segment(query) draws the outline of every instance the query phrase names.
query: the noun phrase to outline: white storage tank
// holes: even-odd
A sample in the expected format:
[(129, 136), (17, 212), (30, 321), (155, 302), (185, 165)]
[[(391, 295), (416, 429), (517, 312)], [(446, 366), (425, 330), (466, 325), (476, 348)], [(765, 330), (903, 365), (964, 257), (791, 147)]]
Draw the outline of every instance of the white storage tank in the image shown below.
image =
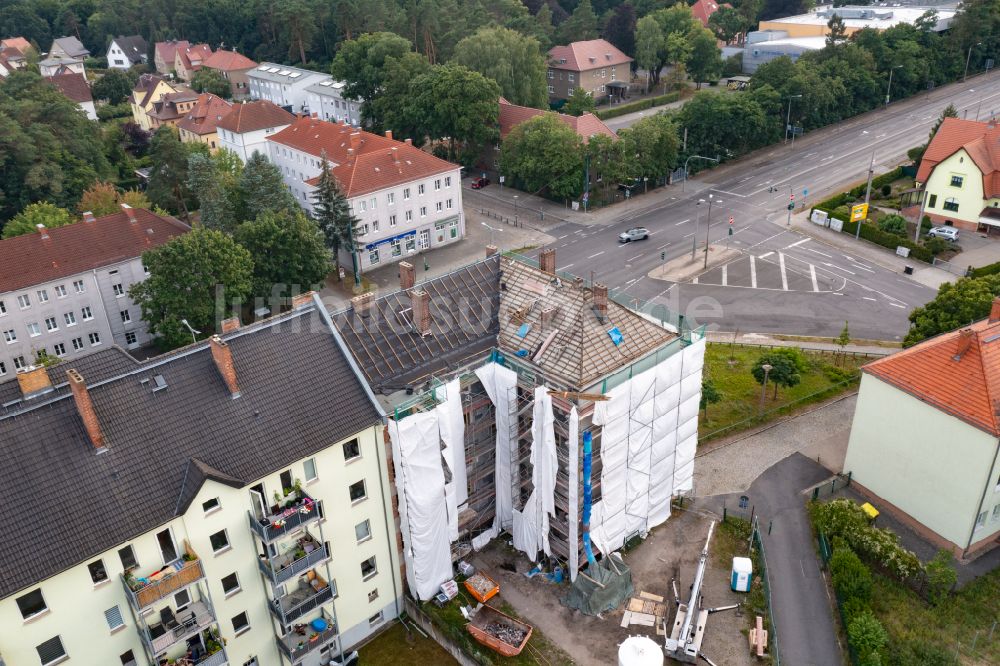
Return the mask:
[(618, 656), (618, 666), (662, 666), (664, 662), (664, 653), (660, 645), (648, 637), (640, 636), (633, 636), (628, 638), (620, 644)]
[(731, 577), (731, 589), (738, 592), (749, 592), (752, 579), (753, 568), (752, 559), (743, 557), (734, 557), (732, 566)]

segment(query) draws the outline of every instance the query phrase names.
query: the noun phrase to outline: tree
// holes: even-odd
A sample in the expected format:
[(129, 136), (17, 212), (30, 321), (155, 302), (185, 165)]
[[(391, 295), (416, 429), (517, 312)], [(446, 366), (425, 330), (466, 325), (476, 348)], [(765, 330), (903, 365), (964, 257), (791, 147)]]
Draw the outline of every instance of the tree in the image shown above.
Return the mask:
[(187, 186), (195, 195), (199, 201), (200, 221), (205, 227), (231, 233), (235, 229), (237, 222), (235, 207), (231, 192), (224, 183), (217, 165), (209, 155), (195, 154), (188, 157), (188, 173)]
[(846, 347), (851, 343), (851, 337), (848, 322), (845, 320), (845, 324), (836, 341), (836, 342), (840, 349), (842, 355), (845, 351)]
[(870, 570), (850, 547), (843, 545), (835, 548), (829, 562), (832, 582), (836, 591), (844, 601), (854, 599), (866, 604), (871, 597), (873, 582)]
[[(189, 216), (189, 208), (198, 204), (188, 186), (188, 158), (192, 151), (198, 150), (204, 152), (203, 144), (181, 144), (177, 129), (167, 126), (162, 126), (154, 133), (150, 146), (150, 158), (152, 166), (147, 189), (147, 195), (154, 204), (161, 207), (174, 214), (183, 213), (186, 220)], [(195, 146), (203, 146), (196, 150)]]
[[(797, 385), (801, 382), (802, 374), (807, 368), (806, 360), (798, 350), (789, 348), (773, 350), (760, 356), (750, 371), (757, 383), (764, 385), (765, 377), (774, 385), (774, 394), (772, 399), (776, 399), (779, 386), (789, 388)], [(770, 365), (771, 369), (765, 374), (763, 365)]]
[(723, 396), (714, 384), (711, 379), (703, 379), (702, 382), (700, 403), (699, 406), (703, 413), (705, 418), (707, 418), (707, 411), (708, 405), (717, 403), (721, 401)]
[(95, 217), (99, 217), (112, 214), (119, 211), (119, 195), (117, 190), (111, 183), (99, 182), (92, 185), (83, 193), (76, 209), (81, 213), (87, 211), (93, 213)]
[(549, 112), (530, 119), (514, 127), (504, 140), (501, 149), (500, 169), (503, 174), (521, 184), (527, 192), (536, 193), (547, 188), (552, 195), (558, 198), (574, 198), (582, 192), (583, 166), (582, 140), (574, 130), (559, 120), (554, 113)]
[(559, 25), (556, 32), (556, 41), (560, 44), (568, 44), (576, 41), (589, 40), (597, 38), (597, 17), (594, 12), (591, 0), (580, 0), (570, 17)]
[(620, 141), (624, 144), (624, 151), (632, 165), (634, 178), (646, 178), (653, 182), (666, 176), (674, 167), (677, 161), (679, 143), (676, 127), (670, 115), (660, 113), (640, 119), (630, 127), (619, 132)]
[(600, 174), (600, 179), (597, 185), (601, 191), (603, 201), (612, 201), (612, 191), (618, 184), (630, 182), (634, 176), (635, 165), (628, 159), (626, 143), (604, 134), (596, 134), (590, 137), (584, 148), (584, 153), (589, 160), (588, 166), (590, 174)]
[(582, 88), (576, 86), (560, 112), (574, 116), (579, 116), (595, 111), (596, 105), (593, 96)]
[(279, 167), (269, 161), (267, 157), (256, 150), (246, 162), (239, 178), (238, 191), (239, 189), (238, 219), (243, 220), (257, 219), (262, 213), (276, 213), (282, 211), (293, 212), (299, 208), (283, 181)]
[(738, 10), (731, 7), (721, 7), (709, 17), (708, 27), (715, 35), (720, 40), (727, 44), (731, 43), (744, 33), (748, 24), (744, 18)]
[(938, 119), (930, 131), (929, 136), (929, 141), (933, 139), (941, 125), (946, 118), (958, 118), (957, 110), (953, 104), (949, 103), (942, 112)]
[(95, 99), (106, 100), (113, 105), (119, 105), (128, 98), (132, 90), (132, 83), (125, 71), (118, 69), (110, 69), (93, 83), (91, 87), (92, 94)]
[(381, 129), (382, 119), (372, 114), (377, 107), (371, 103), (378, 98), (385, 81), (387, 59), (401, 57), (412, 50), (412, 44), (406, 39), (389, 32), (374, 32), (342, 43), (331, 66), (331, 72), (334, 77), (345, 82), (344, 94), (349, 98), (362, 100), (362, 118), (365, 123), (370, 123), (375, 130)]
[(928, 596), (934, 605), (939, 605), (947, 596), (957, 582), (957, 573), (953, 566), (953, 555), (950, 551), (942, 549), (925, 565), (925, 570), (928, 587)]
[(708, 30), (700, 27), (692, 30), (687, 39), (690, 46), (690, 54), (687, 61), (687, 68), (693, 80), (697, 81), (697, 88), (700, 89), (703, 81), (716, 82), (722, 74), (723, 63), (720, 50), (717, 45), (715, 34)]
[(209, 93), (225, 99), (230, 99), (232, 95), (230, 83), (218, 70), (206, 68), (201, 68), (195, 72), (191, 79), (190, 85), (197, 93)]
[(461, 65), (449, 64), (435, 66), (430, 72), (414, 80), (412, 105), (423, 119), (428, 132), (435, 139), (448, 137), (448, 154), (450, 160), (457, 161), (459, 157), (458, 146), (462, 147), (464, 162), (469, 162), (479, 155), (483, 147), (494, 142), (498, 138), (499, 104), (500, 88), (496, 82)]
[(154, 207), (145, 193), (134, 189), (119, 193), (119, 204), (126, 204), (133, 208), (150, 210)]
[(339, 269), (340, 262), (339, 257), (341, 249), (351, 251), (356, 284), (361, 284), (355, 243), (358, 220), (354, 217), (349, 204), (341, 192), (337, 183), (330, 170), (329, 164), (324, 156), (322, 161), (321, 172), (314, 194), (313, 215), (324, 238), (326, 247), (330, 250), (333, 258)]
[(879, 219), (877, 225), (879, 229), (884, 232), (903, 237), (907, 236), (907, 223), (905, 219), (899, 215), (889, 214)]
[(162, 347), (169, 349), (188, 344), (191, 334), (180, 321), (184, 319), (205, 337), (215, 331), (216, 322), (228, 317), (233, 310), (233, 304), (245, 301), (251, 293), (254, 263), (249, 251), (224, 233), (203, 227), (197, 227), (142, 255), (142, 260), (150, 275), (130, 288), (129, 295), (141, 308), (143, 319)]
[(144, 129), (138, 124), (132, 121), (127, 121), (121, 127), (123, 143), (123, 149), (134, 157), (142, 157), (149, 150), (152, 133)]
[(330, 269), (329, 250), (325, 247), (323, 235), (315, 221), (311, 220), (300, 210), (293, 212), (286, 209), (276, 212), (264, 212), (254, 220), (241, 223), (234, 234), (234, 239), (247, 250), (253, 258), (253, 280), (252, 295), (259, 297), (278, 296), (286, 297), (309, 290), (322, 283)]
[(425, 120), (412, 103), (413, 85), (414, 81), (432, 70), (432, 66), (424, 56), (411, 51), (398, 58), (388, 58), (385, 65), (386, 73), (383, 87), (379, 97), (373, 102), (375, 108), (372, 115), (381, 119), (384, 128), (391, 130), (397, 138), (409, 137), (417, 147), (423, 146), (427, 129), (423, 124)]
[(857, 653), (859, 666), (880, 666), (882, 662), (880, 654), (888, 639), (885, 629), (871, 611), (866, 609), (854, 618), (848, 625), (847, 632), (849, 641)]
[(29, 205), (3, 226), (2, 231), (2, 238), (6, 239), (25, 234), (36, 232), (40, 223), (49, 229), (67, 225), (76, 221), (67, 210), (58, 207), (48, 202), (38, 202)]
[(833, 47), (843, 42), (847, 38), (846, 27), (844, 21), (839, 14), (834, 13), (827, 23), (828, 32), (826, 42), (826, 47)]
[(935, 298), (923, 306), (915, 308), (909, 315), (910, 328), (903, 341), (903, 346), (908, 347), (931, 337), (968, 325), (989, 315), (993, 299), (1000, 294), (1000, 275), (991, 275), (979, 278), (961, 278), (954, 283), (948, 282), (941, 285)]
[(637, 20), (635, 9), (630, 3), (626, 2), (615, 7), (607, 21), (602, 32), (604, 38), (624, 53), (631, 57), (635, 57), (635, 37)]
[(538, 40), (504, 28), (482, 28), (472, 35), (463, 39), (456, 45), (452, 61), (482, 74), (498, 83), (503, 96), (513, 104), (542, 108), (547, 104), (546, 60), (542, 53)]

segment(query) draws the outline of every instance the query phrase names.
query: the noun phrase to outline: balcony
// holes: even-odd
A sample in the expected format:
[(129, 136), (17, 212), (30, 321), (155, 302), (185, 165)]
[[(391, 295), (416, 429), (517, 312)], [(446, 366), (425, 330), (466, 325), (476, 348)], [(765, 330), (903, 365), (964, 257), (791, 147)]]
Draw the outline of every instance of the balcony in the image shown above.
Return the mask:
[(251, 528), (263, 542), (270, 543), (292, 533), (311, 522), (319, 519), (318, 503), (307, 494), (301, 491), (293, 491), (290, 495), (281, 500), (281, 504), (272, 507), (272, 512), (266, 518), (258, 519), (251, 513), (249, 519)]
[(330, 585), (314, 571), (310, 571), (304, 578), (299, 580), (297, 588), (280, 597), (269, 602), (269, 607), (272, 613), (283, 625), (287, 625), (308, 613), (333, 600), (333, 591)]
[(290, 660), (293, 665), (301, 663), (307, 655), (336, 640), (338, 634), (335, 624), (328, 614), (324, 610), (319, 617), (326, 622), (327, 628), (321, 631), (316, 631), (310, 623), (295, 625), (288, 634), (276, 638), (278, 649)]
[(328, 545), (319, 543), (308, 535), (299, 540), (295, 547), (283, 554), (269, 559), (264, 556), (259, 557), (259, 567), (262, 572), (273, 584), (281, 584), (313, 568), (330, 557)]
[(165, 598), (205, 578), (205, 575), (200, 558), (189, 548), (187, 548), (183, 560), (179, 560), (145, 577), (137, 577), (131, 572), (126, 572), (122, 577), (128, 598), (135, 609), (140, 611)]
[(165, 653), (179, 643), (195, 637), (201, 632), (216, 623), (216, 619), (210, 607), (203, 601), (196, 601), (174, 615), (172, 609), (168, 608), (160, 609), (160, 623), (149, 627), (146, 636), (147, 642), (154, 655), (159, 656)]

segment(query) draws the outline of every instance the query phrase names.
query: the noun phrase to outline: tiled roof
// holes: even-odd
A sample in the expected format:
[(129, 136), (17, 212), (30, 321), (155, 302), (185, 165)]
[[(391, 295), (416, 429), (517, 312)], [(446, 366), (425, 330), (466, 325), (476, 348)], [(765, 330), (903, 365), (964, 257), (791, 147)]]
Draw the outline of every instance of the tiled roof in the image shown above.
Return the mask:
[[(78, 357), (70, 361), (61, 361), (47, 370), (54, 389), (48, 397), (72, 393), (66, 380), (65, 370), (70, 367), (77, 369), (90, 383), (98, 383), (135, 368), (139, 362), (126, 351), (117, 345), (113, 345)], [(20, 410), (22, 395), (16, 376), (0, 382), (0, 418)]]
[[(241, 395), (234, 400), (214, 364), (208, 343), (202, 342), (164, 358), (154, 359), (99, 384), (84, 375), (107, 449), (97, 456), (70, 395), (43, 395), (28, 402), (29, 409), (0, 418), (0, 500), (8, 507), (22, 506), (26, 498), (44, 496), (46, 510), (32, 512), (31, 520), (8, 521), (0, 548), (0, 599), (168, 523), (192, 496), (192, 484), (211, 478), (247, 485), (379, 423), (381, 416), (319, 312), (312, 303), (294, 312), (223, 336), (231, 351)], [(167, 387), (153, 392), (155, 375), (161, 375)]]
[(189, 71), (194, 71), (200, 68), (205, 60), (212, 54), (212, 49), (206, 44), (202, 43), (176, 49), (176, 58), (180, 59), (184, 68)]
[(172, 218), (159, 216), (142, 209), (132, 209), (137, 221), (133, 224), (124, 211), (101, 217), (91, 222), (80, 222), (46, 230), (47, 239), (37, 232), (22, 235), (0, 241), (0, 294), (102, 267), (139, 256), (145, 251), (163, 244), (172, 238), (188, 231), (189, 227)]
[[(458, 169), (455, 165), (405, 143), (356, 129), (348, 125), (328, 122), (306, 117), (299, 120), (283, 130), (268, 137), (270, 141), (291, 147), (317, 157), (325, 156), (332, 165), (331, 172), (343, 193), (348, 198)], [(356, 135), (353, 155), (348, 152), (352, 147), (352, 135)], [(311, 185), (316, 185), (318, 177), (306, 182)]]
[(704, 27), (708, 27), (708, 21), (711, 15), (718, 11), (721, 6), (713, 0), (699, 0), (691, 6), (691, 11), (693, 15)]
[(54, 85), (69, 99), (79, 104), (93, 101), (91, 90), (83, 74), (71, 73), (59, 74), (45, 78)]
[(13, 37), (0, 40), (0, 47), (5, 48), (13, 48), (17, 50), (23, 55), (28, 49), (32, 48), (30, 42), (26, 39), (22, 37)]
[(217, 50), (202, 62), (202, 66), (205, 67), (222, 71), (238, 71), (250, 69), (257, 66), (256, 62), (237, 52), (225, 50)]
[(191, 44), (186, 40), (168, 40), (170, 41), (158, 42), (155, 43), (155, 50), (161, 59), (171, 67), (173, 66), (177, 49), (187, 49)]
[(233, 105), (218, 96), (202, 92), (198, 97), (198, 101), (192, 108), (177, 124), (178, 128), (200, 135), (214, 133), (218, 122), (229, 112)]
[(145, 108), (148, 104), (158, 85), (166, 80), (161, 76), (154, 74), (145, 73), (140, 76), (132, 92), (132, 101), (141, 107)]
[(178, 118), (183, 114), (177, 110), (177, 103), (197, 100), (199, 95), (189, 88), (181, 88), (175, 92), (165, 94), (153, 103), (153, 110), (149, 112), (150, 117), (156, 118), (161, 121), (166, 121)]
[(296, 118), (293, 114), (267, 100), (258, 100), (234, 104), (228, 113), (217, 123), (218, 127), (238, 134), (291, 124)]
[(114, 43), (117, 44), (132, 65), (141, 63), (146, 56), (147, 45), (143, 37), (139, 35), (134, 35), (130, 36), (119, 36), (114, 38)]
[(22, 51), (15, 47), (9, 46), (4, 46), (0, 51), (0, 55), (11, 62), (18, 61), (23, 61), (26, 59)]
[(962, 329), (943, 334), (864, 366), (864, 371), (933, 406), (995, 436), (1000, 436), (1000, 311), (995, 301), (996, 321), (982, 320)]
[(922, 157), (916, 178), (917, 182), (926, 183), (937, 164), (946, 159), (961, 149), (965, 149), (983, 176), (984, 198), (1000, 196), (1000, 128), (995, 123), (971, 121), (957, 118), (945, 118)]
[(514, 105), (501, 97), (499, 118), (500, 130), (500, 137), (505, 138), (514, 127), (533, 117), (547, 113), (553, 113), (562, 122), (570, 127), (587, 142), (594, 134), (602, 134), (617, 139), (617, 135), (591, 112), (578, 117), (560, 113), (548, 112), (538, 109)]
[(68, 57), (75, 58), (83, 58), (89, 55), (89, 51), (75, 36), (68, 36), (59, 38), (53, 41), (52, 48), (59, 47)]
[(550, 65), (555, 68), (578, 72), (631, 63), (632, 59), (604, 39), (573, 42), (567, 46), (555, 46), (549, 50), (548, 55)]

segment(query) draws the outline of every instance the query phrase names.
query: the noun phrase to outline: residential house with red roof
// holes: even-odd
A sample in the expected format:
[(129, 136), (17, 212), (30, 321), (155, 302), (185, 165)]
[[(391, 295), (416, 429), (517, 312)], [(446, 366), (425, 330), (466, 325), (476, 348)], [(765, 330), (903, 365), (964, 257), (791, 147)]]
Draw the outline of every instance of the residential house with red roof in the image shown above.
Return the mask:
[(218, 148), (217, 124), (224, 116), (228, 114), (233, 104), (215, 95), (207, 93), (200, 93), (195, 102), (185, 114), (176, 124), (180, 134), (180, 140), (185, 143), (199, 142), (208, 145), (211, 152), (215, 152)]
[(268, 157), (267, 137), (273, 133), (281, 131), (295, 121), (296, 116), (267, 100), (254, 100), (234, 104), (228, 113), (217, 124), (219, 146), (235, 153), (245, 163), (256, 151)]
[(692, 14), (704, 27), (708, 28), (708, 22), (711, 15), (718, 11), (721, 6), (714, 0), (699, 0), (690, 7)]
[(170, 83), (161, 76), (153, 74), (142, 74), (133, 89), (129, 99), (134, 121), (144, 129), (148, 131), (154, 129), (153, 123), (149, 113), (154, 110), (154, 104), (159, 101), (167, 94), (178, 92), (181, 88)]
[(574, 42), (565, 46), (555, 46), (548, 51), (548, 97), (552, 101), (569, 98), (575, 88), (581, 88), (588, 92), (596, 99), (604, 99), (615, 90), (615, 95), (622, 95), (627, 88), (631, 74), (630, 67), (633, 60), (609, 42), (603, 39)]
[[(331, 123), (311, 117), (304, 117), (267, 138), (270, 160), (281, 170), (285, 183), (301, 206), (311, 213), (314, 193), (324, 158), (329, 163), (331, 173), (359, 221), (358, 252), (361, 271), (399, 261), (415, 253), (453, 243), (463, 238), (465, 229), (462, 202), (460, 166), (438, 158), (405, 142), (394, 140), (390, 131), (383, 136), (363, 131), (346, 124)], [(350, 256), (340, 257), (349, 266)]]
[(187, 40), (168, 40), (154, 43), (154, 65), (156, 72), (165, 76), (175, 73), (175, 63), (176, 53), (178, 49), (186, 49), (191, 46)]
[(69, 72), (48, 77), (47, 80), (63, 93), (66, 97), (75, 102), (90, 120), (98, 120), (95, 105), (89, 84), (84, 76), (76, 73)]
[(843, 469), (880, 510), (887, 509), (924, 536), (961, 557), (972, 557), (1000, 544), (1000, 342), (1000, 298), (996, 298), (988, 318), (931, 339), (864, 366), (848, 448)]
[(189, 227), (174, 219), (124, 205), (120, 212), (98, 218), (85, 212), (82, 221), (53, 229), (40, 228), (35, 232), (0, 241), (0, 331), (4, 344), (0, 346), (0, 377), (31, 365), (40, 356), (72, 359), (96, 349), (114, 344), (133, 349), (151, 340), (138, 307), (129, 296), (129, 288), (147, 277), (141, 259), (142, 253), (188, 231)]
[(188, 114), (198, 101), (199, 95), (189, 88), (184, 87), (177, 91), (163, 95), (160, 99), (153, 103), (152, 109), (148, 113), (151, 127), (154, 131), (164, 125), (176, 127), (180, 120)]
[(30, 43), (22, 37), (16, 37), (0, 40), (0, 66), (3, 70), (0, 75), (5, 77), (11, 72), (15, 70), (24, 68), (27, 64), (27, 56), (33, 49)]
[(917, 186), (924, 188), (925, 214), (935, 223), (971, 230), (979, 230), (989, 232), (1000, 231), (1000, 128), (995, 120), (980, 122), (955, 118), (945, 118), (923, 155), (916, 176)]
[(256, 62), (237, 52), (219, 49), (203, 61), (202, 67), (218, 71), (230, 83), (232, 99), (239, 100), (249, 97), (249, 84), (248, 73), (257, 66)]
[(177, 77), (183, 81), (189, 82), (193, 76), (195, 72), (201, 68), (204, 62), (212, 53), (212, 49), (206, 44), (202, 43), (188, 46), (183, 48), (178, 47), (175, 51), (174, 68), (174, 72)]

